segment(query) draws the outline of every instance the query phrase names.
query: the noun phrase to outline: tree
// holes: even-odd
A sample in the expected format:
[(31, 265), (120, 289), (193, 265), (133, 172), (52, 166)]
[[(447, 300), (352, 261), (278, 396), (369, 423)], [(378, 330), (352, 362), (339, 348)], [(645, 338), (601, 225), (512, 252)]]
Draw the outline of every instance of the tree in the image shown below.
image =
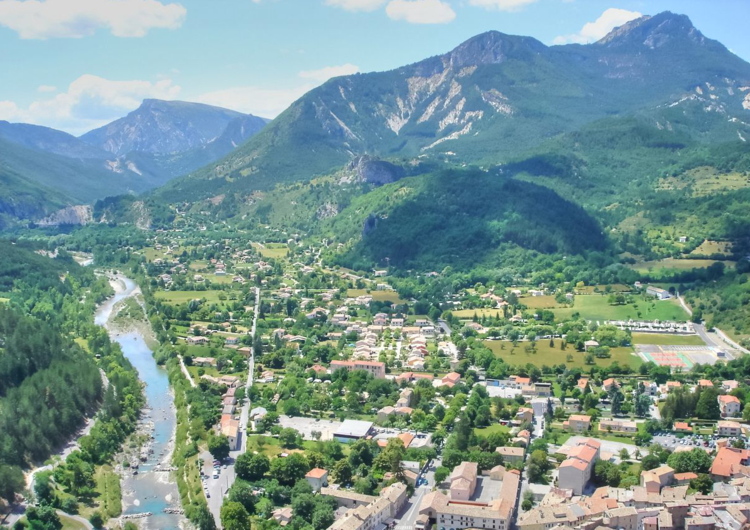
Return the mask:
[(611, 411), (613, 415), (620, 414), (624, 400), (624, 397), (621, 391), (616, 389), (612, 392), (611, 397)]
[(374, 460), (374, 467), (384, 472), (389, 472), (399, 475), (402, 473), (401, 462), (404, 458), (406, 451), (403, 442), (400, 438), (391, 438), (388, 442), (385, 448)]
[(690, 481), (690, 488), (691, 488), (700, 492), (703, 494), (707, 495), (711, 493), (713, 489), (713, 482), (711, 478), (708, 474), (703, 473), (698, 475), (698, 477)]
[(647, 454), (641, 461), (641, 470), (646, 471), (657, 468), (662, 464), (658, 456), (654, 454)]
[(270, 469), (270, 461), (266, 456), (260, 453), (256, 454), (250, 453), (244, 453), (237, 457), (235, 464), (235, 471), (238, 477), (247, 481), (255, 481), (261, 479)]
[(229, 456), (229, 441), (227, 437), (223, 435), (216, 436), (214, 435), (210, 435), (207, 442), (208, 449), (214, 458), (221, 461)]
[(287, 448), (294, 448), (301, 444), (301, 437), (298, 431), (292, 428), (282, 428), (278, 434), (278, 438), (280, 442), (282, 447)]
[(60, 530), (62, 527), (62, 523), (54, 507), (47, 505), (45, 506), (35, 507), (31, 506), (27, 508), (26, 513), (27, 520), (32, 530)]
[(712, 458), (702, 449), (696, 448), (690, 451), (672, 453), (667, 460), (667, 464), (675, 470), (675, 473), (693, 472), (698, 473), (707, 473), (712, 463)]
[(315, 506), (315, 497), (311, 494), (296, 495), (292, 500), (292, 508), (294, 516), (297, 516), (308, 521), (311, 519)]
[(636, 394), (634, 400), (634, 411), (636, 416), (640, 417), (644, 417), (649, 416), (649, 413), (652, 402), (651, 398), (646, 394)]
[(89, 521), (95, 529), (103, 528), (104, 520), (102, 514), (98, 511), (94, 511), (89, 518)]
[(630, 454), (626, 448), (623, 448), (620, 452), (620, 457), (622, 461), (626, 461), (630, 459)]
[(594, 468), (593, 479), (596, 484), (601, 485), (605, 485), (613, 487), (617, 487), (619, 485), (621, 478), (621, 473), (618, 467), (610, 462), (608, 461), (600, 460), (596, 462)]
[(435, 471), (434, 475), (436, 484), (440, 484), (447, 478), (450, 473), (450, 470), (443, 466), (439, 466)]
[(15, 499), (15, 494), (23, 491), (25, 484), (24, 476), (20, 467), (16, 466), (12, 466), (0, 465), (0, 498), (4, 498), (11, 504)]
[(224, 529), (229, 530), (247, 530), (250, 526), (250, 516), (244, 506), (238, 502), (228, 501), (223, 503), (220, 512), (221, 522)]
[(348, 460), (339, 460), (334, 466), (332, 470), (331, 477), (334, 482), (343, 485), (347, 485), (351, 483), (353, 475), (353, 470), (351, 465)]
[(313, 513), (312, 522), (313, 527), (317, 530), (324, 530), (332, 525), (335, 520), (335, 515), (332, 507), (324, 504), (319, 504)]
[(702, 390), (695, 409), (695, 413), (698, 418), (705, 419), (720, 419), (720, 409), (717, 398), (718, 398), (718, 392), (715, 388), (709, 387)]
[(291, 486), (299, 479), (303, 477), (309, 470), (309, 463), (302, 453), (293, 453), (285, 458), (278, 457), (272, 460), (271, 463), (270, 472), (275, 479), (282, 485)]

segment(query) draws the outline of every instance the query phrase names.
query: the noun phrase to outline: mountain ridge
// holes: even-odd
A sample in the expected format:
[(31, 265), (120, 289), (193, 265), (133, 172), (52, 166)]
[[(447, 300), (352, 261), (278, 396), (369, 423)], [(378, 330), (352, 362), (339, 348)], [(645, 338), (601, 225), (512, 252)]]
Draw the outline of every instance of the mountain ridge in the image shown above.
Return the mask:
[[(221, 193), (246, 194), (282, 183), (323, 175), (361, 155), (407, 157), (425, 156), (448, 157), (466, 163), (493, 164), (550, 138), (607, 116), (647, 111), (676, 102), (707, 82), (722, 89), (716, 102), (731, 119), (743, 113), (739, 89), (750, 81), (750, 65), (695, 29), (687, 17), (666, 12), (642, 18), (618, 28), (596, 44), (547, 46), (530, 37), (510, 36), (494, 30), (475, 36), (448, 52), (394, 70), (337, 77), (301, 97), (257, 135), (225, 158), (171, 183), (156, 193), (184, 201)], [(738, 125), (739, 135), (745, 130), (744, 122)]]

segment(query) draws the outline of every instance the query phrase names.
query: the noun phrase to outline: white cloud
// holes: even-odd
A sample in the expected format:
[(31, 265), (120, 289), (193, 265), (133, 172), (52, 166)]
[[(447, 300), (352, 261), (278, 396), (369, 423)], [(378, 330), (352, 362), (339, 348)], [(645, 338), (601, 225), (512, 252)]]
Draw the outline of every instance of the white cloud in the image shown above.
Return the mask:
[(338, 66), (330, 66), (315, 70), (302, 71), (297, 75), (304, 79), (309, 79), (320, 82), (324, 82), (331, 78), (346, 75), (350, 75), (359, 72), (359, 67), (349, 63)]
[(182, 89), (169, 79), (164, 79), (154, 82), (141, 80), (115, 81), (87, 74), (73, 81), (65, 92), (58, 94), (51, 98), (34, 101), (27, 107), (20, 107), (13, 101), (0, 101), (0, 119), (43, 125), (67, 131), (73, 134), (79, 134), (100, 126), (120, 117), (138, 107), (144, 98), (175, 99)]
[(150, 29), (159, 28), (175, 29), (181, 25), (186, 15), (186, 10), (182, 5), (175, 3), (165, 4), (156, 0), (0, 0), (0, 24), (14, 30), (23, 39), (78, 38), (91, 35), (101, 28), (107, 28), (115, 37), (144, 37)]
[(517, 11), (529, 4), (537, 2), (539, 0), (469, 0), (469, 5), (481, 7), (488, 9), (494, 9), (502, 11)]
[(389, 0), (325, 0), (326, 5), (343, 8), (348, 11), (373, 11), (384, 5)]
[(389, 17), (394, 20), (402, 20), (414, 24), (439, 24), (451, 22), (455, 19), (456, 14), (448, 3), (438, 0), (391, 0), (386, 7), (386, 12)]
[(48, 93), (55, 92), (57, 91), (57, 87), (49, 85), (40, 85), (37, 89), (38, 92), (43, 93)]
[(594, 42), (604, 37), (613, 29), (642, 16), (640, 12), (627, 10), (616, 8), (608, 8), (595, 22), (590, 22), (585, 24), (579, 33), (574, 34), (557, 36), (553, 41), (554, 44), (578, 43), (583, 44)]
[(270, 89), (253, 86), (232, 87), (203, 94), (193, 99), (198, 102), (227, 108), (238, 111), (247, 113), (266, 118), (274, 118), (289, 107), (294, 101), (316, 86), (312, 84), (305, 84), (300, 86), (284, 89)]

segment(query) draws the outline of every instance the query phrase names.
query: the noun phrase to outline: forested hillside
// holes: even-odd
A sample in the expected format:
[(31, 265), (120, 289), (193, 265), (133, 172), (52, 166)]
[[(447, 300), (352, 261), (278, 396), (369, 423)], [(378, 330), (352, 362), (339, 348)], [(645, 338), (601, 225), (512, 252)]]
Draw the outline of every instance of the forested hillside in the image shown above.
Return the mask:
[[(64, 252), (50, 253), (36, 245), (1, 241), (3, 251), (0, 255), (0, 346), (0, 484), (0, 496), (10, 499), (24, 488), (22, 468), (42, 462), (82, 426), (84, 415), (97, 413), (97, 422), (88, 435), (79, 441), (82, 449), (70, 462), (77, 471), (60, 475), (59, 485), (74, 496), (90, 495), (93, 478), (94, 465), (105, 462), (133, 429), (142, 403), (142, 391), (134, 369), (108, 337), (106, 331), (93, 323), (94, 308), (112, 292), (106, 279), (95, 276), (92, 270), (81, 267)], [(50, 498), (44, 501), (55, 505), (63, 499), (50, 491)], [(108, 387), (104, 385), (101, 370), (107, 375)]]

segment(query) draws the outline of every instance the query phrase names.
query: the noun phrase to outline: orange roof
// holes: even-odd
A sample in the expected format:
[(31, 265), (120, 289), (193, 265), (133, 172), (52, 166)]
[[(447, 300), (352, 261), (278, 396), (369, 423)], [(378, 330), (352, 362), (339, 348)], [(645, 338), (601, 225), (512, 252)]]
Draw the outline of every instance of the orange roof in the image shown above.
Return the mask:
[(591, 462), (595, 459), (597, 452), (595, 448), (590, 447), (586, 445), (579, 445), (570, 450), (568, 454), (568, 458), (574, 458), (579, 459), (586, 462)]
[(579, 458), (567, 458), (560, 466), (560, 468), (567, 467), (573, 467), (579, 470), (584, 471), (588, 468), (588, 463), (578, 459)]
[(739, 399), (735, 396), (729, 395), (720, 395), (718, 398), (720, 402), (725, 403), (740, 403)]
[(515, 382), (521, 384), (529, 384), (531, 381), (529, 377), (525, 377), (515, 376)]
[(698, 385), (702, 387), (712, 387), (714, 386), (712, 382), (710, 380), (702, 379), (698, 381)]
[(574, 421), (589, 422), (591, 421), (591, 417), (586, 415), (571, 415), (569, 418), (570, 421)]
[(742, 462), (750, 458), (750, 450), (740, 449), (727, 447), (723, 447), (719, 449), (710, 469), (710, 473), (717, 476), (730, 477), (734, 472), (734, 470), (742, 466)]
[(413, 373), (413, 378), (418, 379), (427, 379), (431, 380), (435, 378), (434, 377), (432, 374), (425, 374), (417, 373)]
[(678, 381), (667, 381), (666, 385), (668, 388), (673, 387), (680, 387), (681, 385), (682, 384)]
[(305, 478), (311, 478), (320, 479), (326, 476), (328, 472), (324, 469), (318, 468), (314, 468), (308, 472), (305, 476), (307, 477)]
[(456, 372), (451, 372), (442, 378), (443, 383), (444, 382), (451, 382), (455, 383), (459, 381), (461, 378), (460, 374)]
[(674, 430), (678, 430), (679, 431), (683, 430), (686, 431), (692, 431), (692, 428), (685, 422), (675, 422), (673, 426)]
[(405, 448), (408, 448), (410, 444), (411, 444), (415, 437), (415, 435), (408, 433), (402, 433), (398, 435), (398, 438), (402, 440)]
[(684, 473), (678, 473), (674, 475), (674, 479), (677, 481), (690, 480), (697, 478), (697, 474), (692, 472), (686, 472)]

